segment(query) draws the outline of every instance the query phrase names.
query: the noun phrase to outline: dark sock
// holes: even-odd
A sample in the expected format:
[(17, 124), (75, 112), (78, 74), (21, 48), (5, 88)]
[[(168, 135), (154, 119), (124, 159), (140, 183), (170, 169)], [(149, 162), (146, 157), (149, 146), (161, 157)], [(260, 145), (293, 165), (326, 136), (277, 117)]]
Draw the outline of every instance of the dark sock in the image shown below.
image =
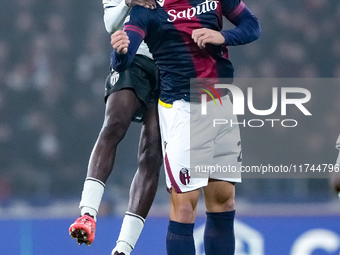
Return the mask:
[(87, 213), (83, 214), (91, 217), (94, 218), (94, 216), (89, 214), (90, 213)]
[(204, 243), (205, 251), (206, 255), (234, 255), (235, 251), (234, 221), (235, 215), (235, 211), (229, 211), (231, 212), (211, 213), (207, 212), (207, 218), (204, 235)]
[(193, 234), (194, 223), (191, 224), (175, 222), (176, 221), (169, 221), (168, 230), (166, 238), (166, 245), (167, 255), (195, 255), (195, 248)]

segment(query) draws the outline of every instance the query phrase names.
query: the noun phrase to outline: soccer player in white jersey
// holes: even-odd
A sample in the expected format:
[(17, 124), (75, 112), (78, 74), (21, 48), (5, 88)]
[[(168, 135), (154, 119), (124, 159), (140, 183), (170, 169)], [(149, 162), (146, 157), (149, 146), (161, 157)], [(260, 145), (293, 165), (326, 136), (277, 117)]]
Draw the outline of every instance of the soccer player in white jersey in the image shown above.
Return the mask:
[[(70, 235), (80, 244), (85, 243), (89, 246), (94, 241), (97, 215), (106, 182), (112, 171), (117, 146), (124, 136), (132, 120), (142, 122), (142, 126), (138, 154), (138, 169), (131, 184), (129, 204), (122, 224), (121, 231), (116, 246), (111, 253), (115, 255), (129, 255), (133, 248), (143, 228), (145, 219), (152, 204), (158, 185), (159, 172), (162, 162), (162, 157), (157, 107), (158, 92), (157, 71), (154, 62), (146, 44), (142, 43), (130, 68), (124, 72), (120, 73), (112, 70), (106, 80), (105, 97), (106, 106), (104, 123), (90, 157), (87, 174), (80, 203), (81, 215), (69, 228)], [(138, 5), (150, 8), (155, 8), (154, 0), (103, 0), (105, 26), (108, 32), (112, 33), (121, 28), (124, 21), (132, 6)]]

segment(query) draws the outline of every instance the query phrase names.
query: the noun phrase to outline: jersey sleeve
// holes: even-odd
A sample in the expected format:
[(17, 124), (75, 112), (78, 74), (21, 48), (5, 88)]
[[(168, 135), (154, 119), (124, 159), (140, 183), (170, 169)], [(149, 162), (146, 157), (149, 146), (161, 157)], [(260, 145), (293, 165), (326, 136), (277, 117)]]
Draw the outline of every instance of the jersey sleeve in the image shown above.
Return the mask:
[(149, 9), (143, 8), (145, 7), (136, 6), (131, 9), (130, 16), (127, 17), (127, 21), (124, 25), (123, 29), (127, 34), (129, 38), (130, 42), (128, 49), (127, 54), (119, 54), (114, 49), (110, 56), (111, 68), (119, 72), (122, 72), (128, 69), (141, 43), (146, 36), (147, 27), (148, 21), (148, 17), (147, 13)]
[(223, 14), (230, 22), (236, 26), (234, 29), (226, 30), (221, 31), (221, 33), (225, 38), (225, 44), (229, 46), (233, 46), (246, 44), (258, 39), (261, 33), (261, 29), (260, 24), (258, 20), (241, 0), (222, 0), (222, 10)]
[(112, 33), (122, 28), (123, 23), (126, 17), (128, 16), (130, 8), (126, 5), (125, 4), (125, 0), (103, 0), (104, 15), (103, 19), (104, 21), (105, 27), (108, 33)]

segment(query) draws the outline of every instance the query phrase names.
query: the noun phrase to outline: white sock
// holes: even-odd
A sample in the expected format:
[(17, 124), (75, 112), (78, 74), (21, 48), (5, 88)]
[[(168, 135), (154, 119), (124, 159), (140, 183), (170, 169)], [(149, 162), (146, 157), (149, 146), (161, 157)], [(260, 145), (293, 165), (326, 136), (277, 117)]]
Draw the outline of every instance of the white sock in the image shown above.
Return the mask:
[(105, 185), (103, 182), (97, 179), (91, 177), (87, 177), (84, 183), (84, 185), (82, 193), (82, 197), (80, 202), (79, 207), (81, 210), (81, 215), (83, 215), (87, 213), (94, 217), (95, 222), (97, 220), (96, 216), (97, 216), (98, 211), (104, 191)]
[(126, 212), (121, 228), (120, 234), (118, 238), (117, 244), (114, 250), (128, 254), (130, 254), (136, 243), (139, 237), (144, 226), (145, 220), (145, 219), (138, 215), (130, 212)]

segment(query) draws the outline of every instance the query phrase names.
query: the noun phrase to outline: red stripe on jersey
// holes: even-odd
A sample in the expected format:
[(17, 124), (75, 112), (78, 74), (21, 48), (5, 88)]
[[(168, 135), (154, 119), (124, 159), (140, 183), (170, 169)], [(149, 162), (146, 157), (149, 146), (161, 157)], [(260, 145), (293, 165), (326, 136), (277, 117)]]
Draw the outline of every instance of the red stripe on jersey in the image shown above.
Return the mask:
[(229, 16), (228, 14), (228, 19), (231, 19), (235, 17), (240, 14), (245, 7), (245, 4), (241, 1), (238, 7), (231, 13), (230, 14)]
[(170, 164), (168, 158), (167, 153), (165, 153), (165, 157), (164, 159), (166, 167), (167, 173), (169, 177), (172, 187), (174, 188), (177, 193), (182, 193), (181, 189), (180, 189), (175, 180), (171, 170)]
[(133, 31), (139, 33), (143, 38), (144, 40), (145, 36), (145, 31), (138, 27), (133, 25), (125, 25), (123, 29), (125, 31), (130, 30), (128, 31)]
[[(183, 22), (183, 20), (177, 19), (173, 22), (177, 30), (183, 32), (182, 38), (185, 42), (190, 52), (193, 63), (195, 67), (196, 73), (196, 77), (190, 77), (193, 78), (208, 78), (219, 77), (216, 68), (216, 60), (211, 57), (204, 49), (200, 49), (196, 43), (195, 43), (191, 37), (193, 30), (202, 28), (201, 20), (195, 16), (192, 16), (188, 22)], [(179, 7), (176, 8), (177, 13), (185, 12), (188, 8), (189, 9), (193, 7), (188, 1), (183, 1), (183, 4)], [(222, 11), (221, 6), (219, 3), (216, 11), (222, 24)], [(171, 10), (171, 6), (164, 6), (167, 12)]]

